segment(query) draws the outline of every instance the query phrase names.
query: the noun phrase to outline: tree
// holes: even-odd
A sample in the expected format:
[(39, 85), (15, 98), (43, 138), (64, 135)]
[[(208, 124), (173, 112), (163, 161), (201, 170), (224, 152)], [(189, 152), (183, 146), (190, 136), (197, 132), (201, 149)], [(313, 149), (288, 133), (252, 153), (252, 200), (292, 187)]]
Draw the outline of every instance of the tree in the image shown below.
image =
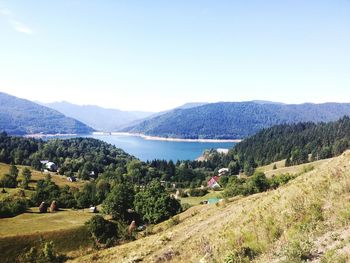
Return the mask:
[(139, 182), (140, 179), (142, 174), (142, 163), (138, 160), (131, 160), (127, 165), (127, 172), (128, 176), (130, 176), (132, 182)]
[(133, 188), (131, 184), (125, 182), (125, 183), (114, 186), (102, 204), (103, 210), (105, 213), (111, 215), (113, 219), (118, 219), (124, 221), (130, 221), (132, 216), (129, 209), (133, 208), (134, 197), (135, 193)]
[(12, 176), (16, 181), (18, 176), (19, 171), (17, 167), (15, 165), (11, 165), (9, 169), (9, 175)]
[(110, 221), (106, 220), (101, 216), (99, 215), (94, 215), (90, 220), (86, 222), (87, 227), (91, 237), (97, 247), (101, 246), (101, 244), (106, 245), (104, 246), (109, 247), (116, 244), (121, 235), (120, 231), (118, 229), (117, 224), (114, 223)]
[(177, 214), (181, 210), (181, 206), (178, 200), (172, 197), (166, 192), (164, 187), (160, 183), (159, 181), (153, 180), (147, 187), (136, 194), (135, 197), (134, 205), (136, 212), (140, 215), (143, 220), (149, 223), (158, 223), (167, 219)]
[(22, 171), (22, 178), (21, 187), (25, 189), (28, 189), (30, 180), (32, 175), (32, 174), (29, 168), (25, 167)]

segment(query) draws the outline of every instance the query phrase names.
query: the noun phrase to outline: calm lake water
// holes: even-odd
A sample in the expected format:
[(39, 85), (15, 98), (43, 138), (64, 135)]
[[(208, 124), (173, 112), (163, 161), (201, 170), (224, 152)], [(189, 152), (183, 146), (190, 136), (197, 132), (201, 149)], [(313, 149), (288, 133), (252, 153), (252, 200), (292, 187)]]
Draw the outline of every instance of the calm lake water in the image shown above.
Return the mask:
[(116, 135), (79, 135), (79, 137), (90, 137), (102, 140), (124, 150), (128, 153), (144, 161), (148, 160), (159, 159), (171, 160), (175, 161), (180, 160), (193, 160), (197, 158), (207, 149), (227, 148), (231, 148), (236, 144), (233, 142), (178, 142), (168, 141), (146, 140), (138, 136)]

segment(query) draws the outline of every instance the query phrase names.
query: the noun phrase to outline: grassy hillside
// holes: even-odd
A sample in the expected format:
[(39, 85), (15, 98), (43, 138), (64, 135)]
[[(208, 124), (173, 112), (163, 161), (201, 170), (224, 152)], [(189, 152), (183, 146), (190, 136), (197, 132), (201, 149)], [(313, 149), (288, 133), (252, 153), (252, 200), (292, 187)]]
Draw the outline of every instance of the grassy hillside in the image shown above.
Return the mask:
[(162, 262), (166, 261), (173, 262), (300, 262), (308, 260), (315, 262), (345, 262), (349, 261), (350, 241), (350, 177), (350, 150), (340, 156), (314, 165), (314, 169), (301, 175), (287, 184), (275, 190), (225, 201), (219, 205), (204, 205), (193, 207), (179, 216), (179, 222), (170, 220), (159, 225), (153, 230), (154, 234), (141, 238), (136, 241), (78, 258), (73, 262)]
[(0, 251), (2, 251), (2, 262), (14, 262), (14, 259), (26, 250), (34, 246), (39, 246), (41, 239), (54, 241), (56, 250), (62, 253), (66, 253), (71, 256), (76, 251), (85, 250), (91, 246), (84, 223), (93, 215), (86, 210), (70, 210), (66, 209), (55, 213), (39, 214), (37, 208), (33, 208), (28, 212), (12, 218), (0, 219)]

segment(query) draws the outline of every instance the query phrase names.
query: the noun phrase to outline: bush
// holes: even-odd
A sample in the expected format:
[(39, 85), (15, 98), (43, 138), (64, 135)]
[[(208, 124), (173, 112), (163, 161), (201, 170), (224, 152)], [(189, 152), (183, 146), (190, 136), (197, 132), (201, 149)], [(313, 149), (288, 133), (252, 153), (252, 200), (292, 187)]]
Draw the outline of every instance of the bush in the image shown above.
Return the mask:
[(16, 188), (17, 187), (17, 183), (16, 178), (8, 174), (6, 174), (1, 178), (0, 183), (0, 187), (12, 188)]
[(190, 196), (195, 197), (201, 196), (200, 197), (205, 195), (208, 194), (208, 189), (206, 188), (192, 188), (194, 189), (190, 189), (189, 192)]
[(25, 199), (18, 199), (20, 198), (14, 199), (11, 198), (6, 200), (0, 201), (0, 218), (12, 217), (25, 212), (27, 210), (28, 204), (27, 200)]
[(60, 263), (66, 261), (67, 258), (63, 255), (59, 255), (59, 254), (55, 252), (53, 240), (49, 242), (42, 242), (40, 249), (33, 247), (26, 253), (24, 255), (20, 256), (18, 261), (20, 262), (33, 263), (31, 262), (42, 263)]
[(97, 248), (104, 247), (109, 247), (114, 245), (117, 244), (118, 240), (122, 235), (121, 236), (121, 231), (118, 230), (118, 226), (116, 223), (106, 220), (101, 216), (99, 215), (94, 215), (90, 220), (86, 222), (87, 227), (91, 237), (94, 242), (94, 243)]

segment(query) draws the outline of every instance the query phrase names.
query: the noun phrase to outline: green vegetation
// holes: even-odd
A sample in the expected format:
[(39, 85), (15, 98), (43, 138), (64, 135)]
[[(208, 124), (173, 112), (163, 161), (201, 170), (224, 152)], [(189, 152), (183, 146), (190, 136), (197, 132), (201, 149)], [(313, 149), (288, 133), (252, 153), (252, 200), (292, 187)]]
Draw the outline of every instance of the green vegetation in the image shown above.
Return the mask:
[(181, 206), (178, 200), (172, 197), (166, 192), (164, 187), (157, 181), (152, 181), (149, 185), (139, 191), (135, 196), (134, 204), (135, 210), (141, 217), (145, 222), (150, 223), (158, 223), (167, 219), (175, 215), (181, 211)]
[(126, 230), (126, 226), (121, 222), (116, 223), (105, 219), (99, 215), (94, 215), (90, 220), (86, 222), (87, 227), (91, 237), (93, 239), (94, 243), (97, 248), (110, 247), (117, 244), (120, 239), (125, 236)]
[(336, 120), (350, 113), (350, 104), (324, 103), (326, 104), (302, 104), (298, 105), (276, 104), (271, 103), (269, 104), (250, 102), (222, 102), (218, 103), (213, 103), (187, 109), (177, 109), (161, 115), (157, 116), (125, 129), (123, 131), (142, 133), (148, 135), (175, 138), (186, 138), (195, 139), (199, 138), (222, 139), (242, 139), (252, 135), (264, 128), (285, 123), (308, 122), (326, 122)]
[(291, 165), (295, 165), (308, 162), (311, 160), (319, 160), (336, 156), (348, 149), (350, 140), (350, 117), (344, 117), (338, 121), (327, 123), (303, 123), (275, 126), (271, 128), (265, 129), (253, 136), (236, 145), (230, 154), (240, 160), (242, 164), (248, 160), (252, 160), (255, 165), (265, 165), (279, 160), (286, 159), (286, 166)]
[(11, 134), (17, 135), (41, 133), (48, 134), (55, 134), (59, 133), (64, 134), (85, 134), (90, 133), (94, 130), (81, 122), (71, 118), (69, 118), (59, 112), (24, 99), (22, 99), (0, 92), (0, 131), (5, 131)]

